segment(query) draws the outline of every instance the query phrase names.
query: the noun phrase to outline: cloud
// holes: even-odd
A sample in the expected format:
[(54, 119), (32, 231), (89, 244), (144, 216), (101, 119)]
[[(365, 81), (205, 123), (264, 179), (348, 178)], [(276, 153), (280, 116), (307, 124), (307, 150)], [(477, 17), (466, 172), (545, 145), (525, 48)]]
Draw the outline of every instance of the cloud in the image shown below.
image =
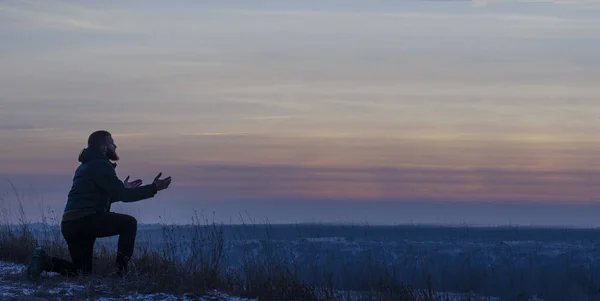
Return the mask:
[(239, 137), (250, 134), (252, 134), (248, 132), (198, 132), (194, 133), (187, 134), (184, 136), (191, 137), (218, 136), (232, 136)]
[(36, 28), (47, 28), (59, 30), (115, 33), (123, 31), (131, 28), (132, 23), (125, 21), (130, 19), (125, 19), (119, 18), (119, 14), (110, 13), (99, 9), (92, 9), (79, 5), (64, 1), (17, 1), (13, 2), (4, 2), (0, 3), (0, 16), (5, 22)]
[(218, 189), (232, 197), (236, 196), (250, 199), (271, 198), (293, 198), (371, 201), (384, 200), (477, 201), (547, 202), (569, 203), (588, 202), (595, 200), (600, 191), (591, 179), (599, 178), (600, 172), (594, 171), (528, 171), (506, 170), (463, 170), (441, 169), (378, 168), (307, 167), (290, 165), (282, 166), (256, 165), (202, 165), (194, 172), (186, 172), (186, 176), (190, 181), (183, 186), (196, 185), (199, 190), (206, 188)]
[[(530, 224), (583, 226), (598, 225), (599, 204), (592, 202), (581, 204), (573, 202), (546, 202), (542, 199), (531, 198), (527, 201), (484, 199), (457, 199), (453, 194), (457, 189), (448, 189), (437, 197), (384, 198), (376, 200), (344, 197), (343, 192), (319, 197), (311, 194), (312, 183), (302, 186), (292, 183), (310, 176), (314, 182), (325, 180), (323, 184), (339, 190), (341, 186), (327, 177), (332, 176), (349, 183), (346, 187), (357, 189), (364, 187), (358, 174), (381, 175), (392, 181), (400, 180), (395, 174), (406, 174), (405, 178), (425, 182), (426, 178), (432, 181), (425, 186), (435, 191), (441, 179), (445, 179), (449, 186), (461, 187), (468, 172), (379, 168), (370, 169), (281, 166), (252, 166), (214, 165), (195, 168), (195, 173), (206, 173), (201, 177), (193, 177), (194, 181), (200, 179), (217, 181), (217, 184), (199, 182), (194, 186), (182, 185), (186, 178), (181, 173), (175, 174), (176, 180), (170, 189), (149, 200), (127, 204), (115, 204), (114, 211), (131, 213), (143, 222), (160, 222), (160, 217), (170, 216), (174, 222), (184, 223), (192, 217), (194, 210), (215, 213), (218, 222), (239, 222), (240, 214), (245, 218), (251, 217), (261, 222), (267, 218), (274, 223), (317, 222), (366, 222), (370, 224), (409, 223), (463, 223), (484, 225), (513, 224), (532, 225)], [(19, 203), (7, 179), (14, 183), (28, 218), (35, 219), (41, 216), (60, 219), (71, 183), (72, 173), (26, 174), (0, 173), (0, 205), (11, 212), (18, 213)], [(526, 179), (522, 184), (532, 191), (541, 187), (529, 185), (541, 177), (576, 177), (587, 180), (590, 185), (600, 175), (596, 172), (569, 171), (554, 173), (533, 172), (489, 171), (471, 171), (496, 177), (496, 182), (506, 181), (505, 177), (518, 181)], [(401, 192), (407, 187), (401, 182), (394, 190)], [(233, 177), (239, 180), (231, 183), (218, 182)], [(562, 185), (548, 192), (558, 191), (566, 186)], [(119, 166), (119, 173), (122, 177), (126, 174)], [(282, 177), (282, 181), (274, 181), (274, 177)], [(301, 193), (290, 196), (295, 190)], [(141, 176), (145, 181), (152, 178)], [(275, 191), (269, 195), (267, 189)], [(414, 178), (420, 174), (422, 179)], [(290, 193), (282, 193), (283, 189)]]
[[(485, 32), (496, 35), (502, 33), (513, 36), (530, 35), (528, 32), (516, 33), (513, 29), (533, 30), (537, 34), (551, 30), (557, 30), (563, 28), (597, 28), (598, 22), (593, 19), (579, 20), (540, 10), (535, 13), (519, 13), (518, 6), (512, 12), (494, 11), (452, 10), (434, 9), (436, 4), (425, 6), (416, 6), (409, 10), (402, 11), (384, 6), (375, 9), (359, 8), (350, 11), (345, 4), (332, 5), (329, 10), (321, 10), (321, 3), (311, 3), (302, 6), (288, 5), (280, 5), (276, 2), (268, 2), (261, 7), (249, 5), (216, 5), (197, 3), (186, 3), (188, 10), (179, 9), (175, 5), (163, 7), (157, 2), (144, 2), (143, 6), (131, 3), (118, 6), (113, 3), (103, 3), (102, 8), (85, 6), (77, 2), (57, 1), (39, 1), (3, 2), (0, 6), (0, 16), (17, 24), (31, 26), (35, 28), (51, 28), (60, 30), (114, 33), (138, 33), (182, 36), (190, 33), (210, 35), (252, 33), (277, 33), (281, 32), (326, 35), (348, 31), (358, 35), (392, 33), (408, 36), (425, 34), (434, 27), (444, 33), (463, 36)], [(579, 2), (562, 0), (561, 4), (571, 7), (594, 5), (589, 1)], [(217, 27), (212, 20), (215, 16), (223, 20)], [(198, 14), (190, 14), (191, 10)]]
[(284, 120), (298, 118), (301, 116), (297, 115), (275, 115), (273, 116), (265, 116), (249, 117), (244, 119), (248, 120), (261, 121), (280, 120)]
[(515, 6), (526, 4), (545, 4), (549, 6), (557, 7), (557, 5), (561, 9), (600, 9), (600, 3), (595, 0), (471, 0), (474, 7), (487, 7), (505, 4), (511, 4)]

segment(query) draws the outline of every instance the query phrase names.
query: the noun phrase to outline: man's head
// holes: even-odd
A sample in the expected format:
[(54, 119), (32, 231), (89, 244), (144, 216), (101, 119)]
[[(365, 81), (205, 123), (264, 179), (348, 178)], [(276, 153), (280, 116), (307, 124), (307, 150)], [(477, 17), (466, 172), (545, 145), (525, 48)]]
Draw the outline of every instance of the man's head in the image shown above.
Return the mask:
[(93, 132), (88, 139), (88, 148), (94, 148), (98, 149), (104, 153), (110, 160), (114, 161), (118, 161), (119, 157), (116, 152), (117, 147), (113, 139), (111, 134), (107, 131), (103, 130)]

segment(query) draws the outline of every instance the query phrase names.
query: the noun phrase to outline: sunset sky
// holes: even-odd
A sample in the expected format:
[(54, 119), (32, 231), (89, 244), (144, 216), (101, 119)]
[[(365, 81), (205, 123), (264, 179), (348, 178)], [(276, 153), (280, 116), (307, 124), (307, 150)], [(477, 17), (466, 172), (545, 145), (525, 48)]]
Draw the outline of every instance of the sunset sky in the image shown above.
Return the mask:
[(79, 154), (92, 130), (105, 129), (113, 133), (121, 159), (116, 173), (150, 182), (159, 171), (174, 178), (172, 186), (151, 200), (114, 206), (116, 211), (134, 214), (141, 222), (185, 222), (196, 210), (224, 222), (239, 222), (241, 216), (278, 223), (317, 222), (516, 224), (600, 226), (600, 5), (598, 1), (557, 0), (534, 3), (519, 1), (404, 1), (386, 0), (370, 1), (213, 0), (202, 1), (1, 1), (0, 11), (0, 203), (16, 211), (16, 199), (9, 180), (22, 195), (27, 215), (34, 220), (49, 210), (61, 215)]

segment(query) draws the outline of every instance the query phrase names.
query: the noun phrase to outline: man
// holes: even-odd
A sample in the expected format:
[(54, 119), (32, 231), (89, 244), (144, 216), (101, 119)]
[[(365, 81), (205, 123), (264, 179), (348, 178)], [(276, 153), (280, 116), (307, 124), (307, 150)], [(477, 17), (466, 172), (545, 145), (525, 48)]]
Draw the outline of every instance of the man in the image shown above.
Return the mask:
[(133, 202), (154, 197), (160, 191), (168, 188), (171, 182), (171, 176), (160, 180), (161, 172), (157, 175), (152, 184), (142, 186), (142, 180), (130, 181), (128, 176), (123, 183), (118, 179), (115, 170), (119, 157), (116, 152), (117, 147), (110, 133), (103, 130), (92, 133), (88, 139), (88, 147), (82, 151), (78, 158), (81, 164), (76, 170), (71, 188), (61, 221), (61, 232), (67, 244), (72, 263), (56, 257), (50, 258), (42, 248), (38, 248), (34, 251), (31, 263), (27, 269), (27, 274), (30, 279), (35, 279), (39, 277), (42, 271), (52, 271), (68, 276), (72, 276), (81, 274), (86, 275), (92, 271), (92, 259), (94, 242), (98, 238), (119, 235), (115, 274), (122, 277), (127, 271), (127, 265), (133, 253), (137, 229), (137, 220), (133, 217), (128, 215), (110, 212), (110, 205), (115, 201)]

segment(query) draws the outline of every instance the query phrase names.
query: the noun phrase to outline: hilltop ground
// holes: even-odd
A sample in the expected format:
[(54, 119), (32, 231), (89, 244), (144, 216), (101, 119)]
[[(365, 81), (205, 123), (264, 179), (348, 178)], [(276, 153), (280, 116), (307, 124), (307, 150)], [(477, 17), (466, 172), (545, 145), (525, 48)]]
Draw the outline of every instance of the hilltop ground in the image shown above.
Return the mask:
[(185, 294), (178, 296), (167, 293), (163, 293), (145, 294), (134, 291), (126, 291), (120, 290), (118, 282), (100, 278), (78, 279), (66, 280), (58, 274), (48, 273), (43, 273), (42, 278), (39, 282), (33, 282), (26, 279), (25, 272), (26, 265), (24, 265), (0, 261), (0, 299), (5, 300), (105, 300), (141, 300), (148, 301), (185, 300), (222, 301), (254, 301), (250, 299), (234, 297), (214, 291), (208, 292), (205, 296), (199, 297)]

